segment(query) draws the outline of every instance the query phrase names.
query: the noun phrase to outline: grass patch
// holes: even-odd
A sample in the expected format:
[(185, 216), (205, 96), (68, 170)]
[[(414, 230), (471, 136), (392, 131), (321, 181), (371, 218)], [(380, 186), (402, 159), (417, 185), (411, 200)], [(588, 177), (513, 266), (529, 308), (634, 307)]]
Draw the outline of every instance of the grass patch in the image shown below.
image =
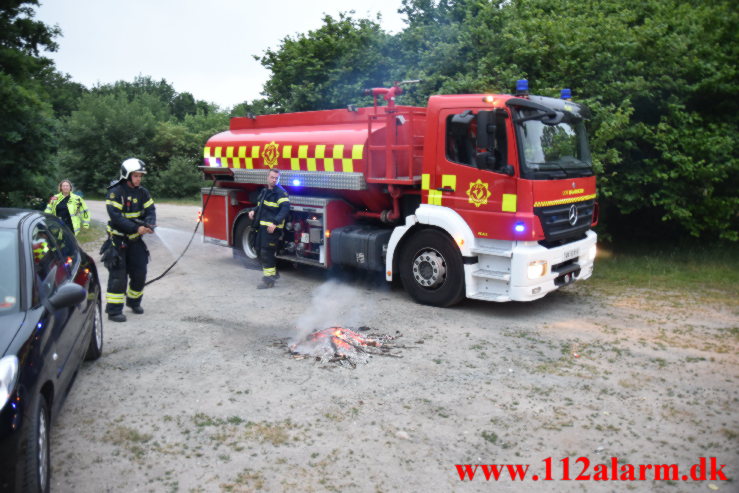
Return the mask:
[(199, 194), (193, 197), (177, 198), (154, 198), (156, 204), (186, 205), (191, 206), (202, 206), (202, 200)]
[(739, 248), (735, 245), (704, 247), (657, 247), (646, 245), (639, 245), (613, 250), (600, 248), (591, 282), (594, 287), (606, 288), (621, 288), (633, 287), (672, 291), (677, 290), (694, 292), (698, 294), (716, 296), (718, 301), (730, 301), (734, 304), (739, 292)]
[(82, 228), (77, 238), (78, 242), (81, 246), (87, 243), (96, 241), (106, 236), (106, 231), (107, 217), (105, 221), (95, 219), (91, 221), (90, 227), (86, 229)]
[[(189, 197), (178, 198), (162, 197), (152, 194), (155, 202), (155, 205), (160, 203), (164, 204), (185, 205), (202, 206), (201, 195), (199, 194)], [(85, 200), (105, 201), (107, 196), (94, 193), (90, 193), (85, 195)], [(147, 187), (144, 182), (144, 187)]]
[(268, 423), (264, 422), (258, 423), (254, 423), (250, 422), (246, 424), (246, 439), (254, 439), (263, 442), (268, 442), (275, 446), (284, 445), (290, 440), (290, 435), (289, 430), (293, 428), (292, 424), (289, 420), (281, 423)]

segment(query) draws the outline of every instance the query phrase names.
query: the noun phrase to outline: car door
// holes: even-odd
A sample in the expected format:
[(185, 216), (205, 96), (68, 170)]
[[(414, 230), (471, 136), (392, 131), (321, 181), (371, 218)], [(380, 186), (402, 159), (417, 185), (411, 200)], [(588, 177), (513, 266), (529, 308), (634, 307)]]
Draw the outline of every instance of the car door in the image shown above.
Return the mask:
[(69, 351), (64, 354), (66, 364), (75, 365), (82, 357), (82, 353), (87, 349), (83, 345), (87, 328), (85, 322), (90, 314), (90, 309), (95, 305), (90, 296), (89, 275), (78, 275), (81, 267), (82, 256), (76, 238), (70, 229), (63, 225), (56, 217), (47, 219), (47, 226), (54, 237), (64, 265), (65, 282), (76, 282), (88, 290), (88, 297), (86, 301), (71, 307), (68, 320), (65, 329), (65, 338), (69, 337), (72, 342)]
[(31, 227), (31, 244), (34, 268), (32, 291), (32, 306), (44, 309), (38, 324), (38, 330), (48, 333), (43, 349), (45, 358), (48, 364), (54, 367), (54, 375), (63, 389), (70, 380), (76, 366), (70, 371), (65, 371), (74, 345), (76, 334), (74, 330), (66, 330), (68, 326), (72, 326), (79, 316), (77, 307), (57, 308), (51, 305), (50, 299), (64, 283), (70, 281), (70, 272), (56, 237), (60, 232), (49, 228), (44, 220), (38, 220)]

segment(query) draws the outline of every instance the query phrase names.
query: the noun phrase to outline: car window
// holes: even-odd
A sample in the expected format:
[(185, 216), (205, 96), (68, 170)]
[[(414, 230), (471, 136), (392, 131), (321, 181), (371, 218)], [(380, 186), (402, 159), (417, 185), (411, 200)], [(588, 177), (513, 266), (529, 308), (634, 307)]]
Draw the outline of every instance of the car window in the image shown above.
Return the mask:
[(34, 267), (34, 285), (32, 302), (33, 306), (38, 306), (44, 298), (48, 298), (69, 276), (68, 269), (63, 260), (59, 249), (50, 231), (43, 224), (39, 223), (33, 227), (31, 244)]
[(73, 233), (68, 228), (63, 226), (61, 222), (56, 219), (48, 219), (47, 225), (57, 244), (69, 272), (80, 258), (80, 254), (77, 241)]
[(12, 312), (18, 310), (20, 283), (19, 270), (19, 253), (16, 229), (0, 229), (0, 272), (3, 272), (0, 276), (0, 314)]

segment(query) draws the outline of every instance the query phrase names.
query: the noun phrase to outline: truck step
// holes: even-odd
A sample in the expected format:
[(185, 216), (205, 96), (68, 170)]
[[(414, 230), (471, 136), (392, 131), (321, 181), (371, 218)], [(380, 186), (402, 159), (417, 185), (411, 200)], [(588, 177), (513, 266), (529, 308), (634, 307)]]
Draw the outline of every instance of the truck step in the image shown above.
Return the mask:
[(510, 273), (499, 271), (490, 270), (484, 269), (479, 269), (472, 272), (472, 275), (476, 277), (506, 281), (510, 281)]
[(470, 251), (474, 254), (478, 254), (496, 256), (504, 257), (509, 258), (512, 256), (512, 251), (510, 250), (494, 248), (482, 247), (475, 247)]
[(468, 296), (468, 298), (486, 301), (503, 302), (510, 301), (510, 297), (506, 295), (502, 294), (487, 292), (478, 292)]

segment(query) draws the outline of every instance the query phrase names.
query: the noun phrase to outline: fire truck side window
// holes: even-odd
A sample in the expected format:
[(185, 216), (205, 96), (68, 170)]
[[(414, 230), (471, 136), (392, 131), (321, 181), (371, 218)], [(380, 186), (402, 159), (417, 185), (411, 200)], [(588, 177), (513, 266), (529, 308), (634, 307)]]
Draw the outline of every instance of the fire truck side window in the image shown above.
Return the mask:
[(449, 161), (462, 164), (475, 167), (476, 147), (475, 149), (477, 127), (475, 117), (470, 109), (462, 113), (451, 115), (446, 119), (446, 156)]
[(502, 110), (495, 110), (495, 129), (493, 137), (494, 141), (494, 147), (495, 165), (493, 171), (495, 171), (508, 164), (507, 149), (508, 149), (506, 133), (506, 122), (507, 114)]
[[(477, 156), (479, 152), (486, 152), (486, 149), (476, 149), (476, 138), (478, 130), (475, 114), (469, 110), (459, 114), (451, 115), (447, 118), (446, 147), (447, 160), (474, 167), (478, 167)], [(481, 169), (496, 171), (508, 164), (507, 155), (506, 116), (505, 111), (495, 110), (494, 115), (495, 129), (490, 137), (493, 143), (492, 158), (489, 165)]]

